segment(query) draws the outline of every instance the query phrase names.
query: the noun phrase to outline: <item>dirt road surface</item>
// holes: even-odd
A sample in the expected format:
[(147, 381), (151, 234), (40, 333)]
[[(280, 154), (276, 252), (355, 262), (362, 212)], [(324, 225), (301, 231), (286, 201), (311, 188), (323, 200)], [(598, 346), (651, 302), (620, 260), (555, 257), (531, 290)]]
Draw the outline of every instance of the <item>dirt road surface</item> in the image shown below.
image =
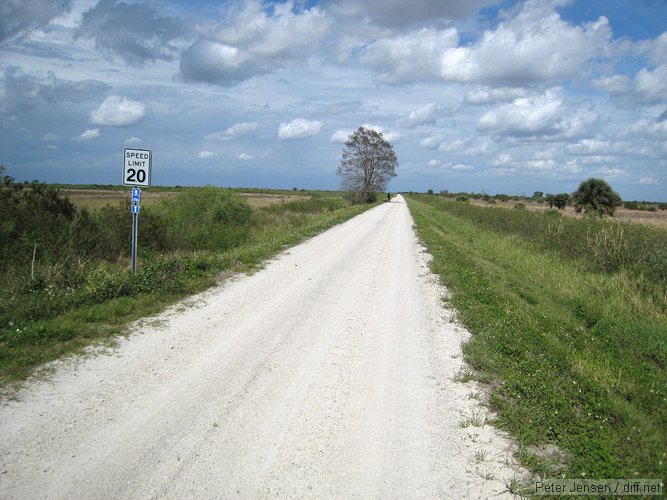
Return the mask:
[(412, 220), (405, 202), (400, 196), (284, 253), (254, 275), (238, 277), (160, 315), (132, 326), (133, 333), (109, 353), (62, 363), (48, 380), (35, 383), (19, 394), (19, 400), (0, 406), (0, 498), (225, 498), (230, 497), (501, 498), (515, 472), (507, 440), (482, 421), (487, 410), (479, 406), (477, 386), (453, 380), (463, 366), (461, 345), (468, 335), (442, 306), (442, 293), (412, 230)]

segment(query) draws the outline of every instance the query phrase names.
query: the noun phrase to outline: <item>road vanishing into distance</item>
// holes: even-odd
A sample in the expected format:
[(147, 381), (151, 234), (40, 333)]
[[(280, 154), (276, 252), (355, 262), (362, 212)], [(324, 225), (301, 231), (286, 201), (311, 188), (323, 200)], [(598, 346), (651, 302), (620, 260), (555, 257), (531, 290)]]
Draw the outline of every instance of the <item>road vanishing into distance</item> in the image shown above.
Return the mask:
[(401, 195), (283, 253), (253, 275), (235, 277), (157, 316), (137, 322), (117, 347), (90, 357), (60, 361), (48, 379), (33, 383), (18, 394), (18, 400), (0, 404), (0, 498), (254, 498), (261, 497), (484, 498), (510, 496), (506, 488), (515, 473), (509, 441), (484, 422), (485, 409), (479, 405), (480, 393), (476, 384), (454, 381), (463, 366), (461, 347), (468, 335), (442, 303), (443, 294), (414, 233), (408, 208)]

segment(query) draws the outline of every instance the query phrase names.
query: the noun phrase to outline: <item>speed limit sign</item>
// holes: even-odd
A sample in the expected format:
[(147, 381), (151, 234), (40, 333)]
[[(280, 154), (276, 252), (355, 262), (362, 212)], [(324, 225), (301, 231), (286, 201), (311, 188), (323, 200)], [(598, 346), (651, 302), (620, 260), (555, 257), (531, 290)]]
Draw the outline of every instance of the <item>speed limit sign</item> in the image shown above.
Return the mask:
[(123, 175), (123, 185), (149, 187), (151, 175), (151, 151), (143, 149), (136, 149), (124, 148)]

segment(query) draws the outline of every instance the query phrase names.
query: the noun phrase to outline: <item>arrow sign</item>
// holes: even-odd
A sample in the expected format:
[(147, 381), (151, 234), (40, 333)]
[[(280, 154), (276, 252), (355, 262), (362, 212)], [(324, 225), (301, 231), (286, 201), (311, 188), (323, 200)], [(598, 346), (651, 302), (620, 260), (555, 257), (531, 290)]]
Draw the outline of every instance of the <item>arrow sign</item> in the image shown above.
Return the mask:
[(140, 205), (138, 204), (132, 204), (131, 207), (131, 212), (134, 214), (138, 214), (140, 210)]

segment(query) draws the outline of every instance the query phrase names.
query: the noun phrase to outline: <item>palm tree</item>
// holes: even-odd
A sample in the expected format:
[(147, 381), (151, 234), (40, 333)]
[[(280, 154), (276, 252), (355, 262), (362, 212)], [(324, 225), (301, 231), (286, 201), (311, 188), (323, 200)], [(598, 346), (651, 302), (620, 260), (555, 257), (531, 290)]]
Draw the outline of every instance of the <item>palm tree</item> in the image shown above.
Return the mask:
[(589, 178), (581, 183), (578, 189), (572, 196), (576, 212), (583, 212), (589, 215), (597, 215), (601, 217), (606, 215), (613, 216), (616, 207), (622, 204), (622, 199), (611, 187), (605, 180), (597, 178)]

